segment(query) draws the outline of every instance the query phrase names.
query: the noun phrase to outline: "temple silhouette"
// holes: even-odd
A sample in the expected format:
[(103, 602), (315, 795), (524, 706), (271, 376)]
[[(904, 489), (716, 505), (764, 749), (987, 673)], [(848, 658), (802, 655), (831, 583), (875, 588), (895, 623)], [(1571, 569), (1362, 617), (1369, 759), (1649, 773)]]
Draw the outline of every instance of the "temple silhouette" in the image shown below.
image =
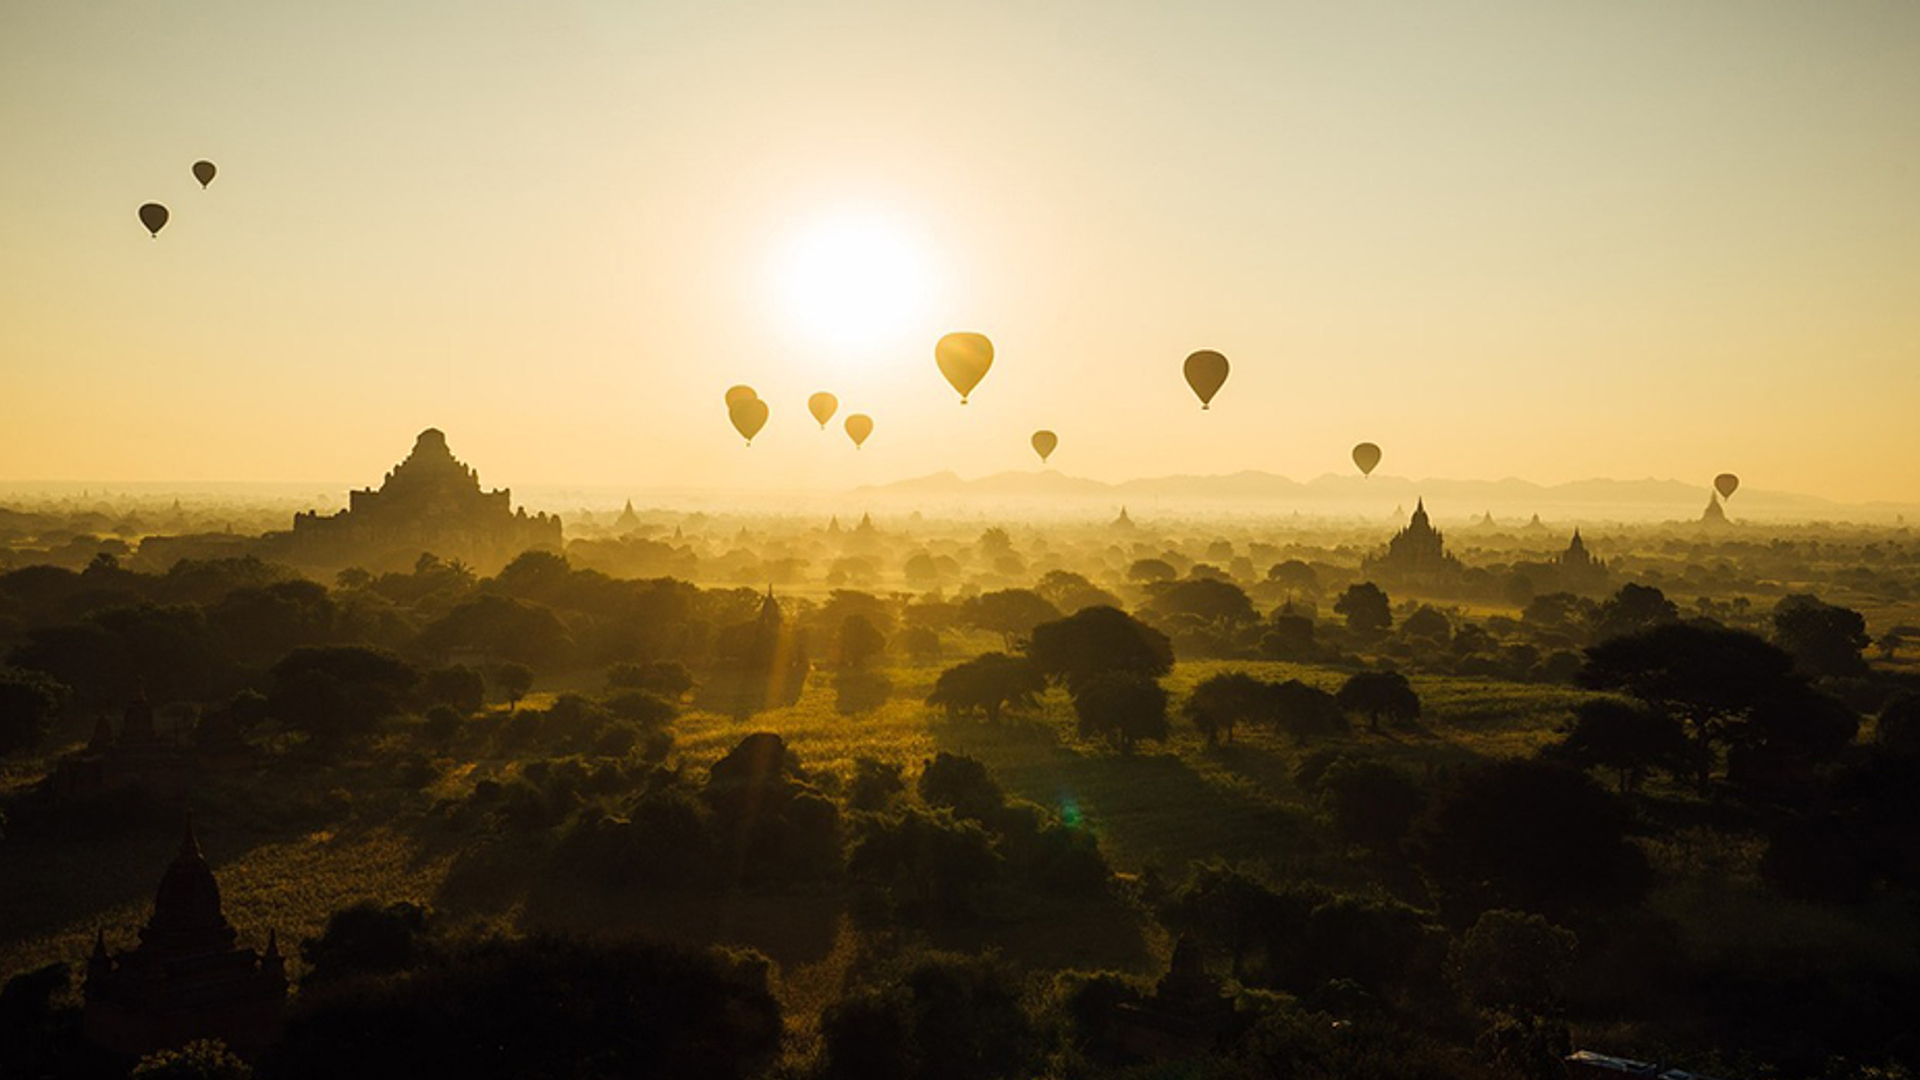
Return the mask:
[(223, 912), (218, 885), (188, 820), (180, 849), (161, 880), (150, 917), (131, 951), (111, 952), (103, 930), (98, 933), (83, 985), (83, 1030), (89, 1041), (118, 1054), (136, 1056), (202, 1039), (219, 1039), (238, 1052), (247, 1055), (267, 1045), (278, 1029), (288, 989), (284, 960), (271, 931), (264, 952), (241, 946)]
[(409, 456), (387, 474), (380, 488), (351, 491), (348, 509), (326, 516), (313, 511), (296, 514), (291, 534), (280, 534), (288, 558), (301, 564), (327, 566), (357, 565), (376, 570), (411, 568), (422, 552), (465, 562), (480, 573), (491, 573), (521, 553), (531, 549), (560, 550), (563, 540), (559, 516), (512, 509), (510, 489), (483, 490), (476, 471), (453, 456), (443, 432), (430, 427), (420, 433)]
[(1432, 526), (1421, 499), (1405, 527), (1391, 539), (1385, 553), (1363, 560), (1363, 573), (1371, 578), (1415, 582), (1430, 582), (1457, 577), (1463, 568), (1458, 560), (1446, 551), (1443, 534)]

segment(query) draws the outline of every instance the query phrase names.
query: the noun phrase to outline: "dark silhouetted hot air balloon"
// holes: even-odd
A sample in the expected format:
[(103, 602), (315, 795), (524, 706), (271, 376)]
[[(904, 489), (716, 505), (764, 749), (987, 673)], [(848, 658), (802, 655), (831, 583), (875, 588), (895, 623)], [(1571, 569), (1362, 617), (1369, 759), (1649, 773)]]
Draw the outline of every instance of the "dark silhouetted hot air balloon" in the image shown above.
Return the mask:
[(1351, 452), (1352, 459), (1364, 476), (1369, 476), (1379, 463), (1382, 457), (1382, 452), (1379, 446), (1370, 442), (1363, 442), (1356, 445)]
[(826, 392), (819, 392), (810, 396), (808, 403), (809, 410), (820, 426), (823, 431), (828, 423), (837, 410), (838, 404), (837, 398), (833, 394)]
[(1032, 446), (1044, 464), (1058, 445), (1058, 439), (1055, 433), (1049, 430), (1037, 430), (1031, 437)]
[(1740, 481), (1736, 474), (1729, 473), (1722, 473), (1714, 478), (1714, 486), (1722, 498), (1730, 498), (1739, 487)]
[(192, 167), (192, 174), (199, 182), (203, 189), (207, 188), (215, 177), (217, 171), (215, 165), (211, 161), (201, 160), (195, 162)]
[(753, 438), (763, 428), (768, 419), (769, 411), (767, 404), (756, 397), (749, 397), (734, 402), (729, 408), (730, 419), (734, 427), (746, 440), (749, 447)]
[(757, 400), (757, 394), (751, 387), (744, 385), (735, 385), (726, 390), (725, 399), (727, 405), (730, 410), (741, 401)]
[(845, 430), (857, 448), (861, 447), (872, 432), (874, 425), (870, 417), (864, 414), (852, 414), (845, 419)]
[(989, 338), (977, 333), (957, 332), (944, 335), (936, 345), (936, 359), (938, 367), (946, 379), (961, 395), (963, 405), (967, 403), (969, 394), (980, 382), (993, 362), (994, 350)]
[(1229, 371), (1229, 364), (1225, 356), (1214, 350), (1200, 350), (1189, 355), (1184, 364), (1184, 375), (1190, 387), (1202, 403), (1203, 410), (1210, 408), (1210, 402), (1225, 382)]
[(168, 210), (164, 205), (156, 203), (143, 204), (139, 209), (138, 214), (140, 222), (149, 230), (152, 237), (157, 238), (157, 234), (168, 222), (170, 215)]

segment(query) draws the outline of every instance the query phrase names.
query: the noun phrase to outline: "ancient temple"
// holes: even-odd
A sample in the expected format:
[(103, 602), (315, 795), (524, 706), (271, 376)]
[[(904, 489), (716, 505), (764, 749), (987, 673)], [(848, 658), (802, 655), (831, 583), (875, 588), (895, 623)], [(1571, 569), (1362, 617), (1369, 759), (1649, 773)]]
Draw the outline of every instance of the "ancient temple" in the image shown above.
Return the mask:
[(174, 794), (185, 790), (212, 772), (242, 768), (252, 763), (256, 753), (233, 725), (231, 716), (222, 709), (202, 713), (189, 733), (161, 732), (152, 705), (143, 692), (126, 706), (117, 732), (105, 714), (100, 715), (86, 747), (59, 758), (48, 781), (55, 796), (63, 798), (79, 797), (135, 785), (160, 794)]
[(1710, 493), (1710, 500), (1700, 520), (1702, 524), (1710, 526), (1721, 526), (1729, 524), (1729, 520), (1725, 513), (1717, 493)]
[(1110, 525), (1112, 529), (1123, 531), (1135, 530), (1136, 525), (1130, 517), (1124, 504), (1120, 509), (1118, 516)]
[(638, 528), (641, 522), (629, 498), (625, 503), (623, 510), (614, 523), (614, 528), (618, 531), (623, 533), (630, 532)]
[(243, 1055), (264, 1047), (278, 1028), (288, 989), (284, 959), (271, 932), (264, 952), (241, 946), (223, 912), (217, 883), (189, 823), (179, 851), (160, 882), (151, 917), (138, 933), (139, 944), (130, 951), (111, 952), (103, 931), (99, 933), (85, 975), (83, 1029), (90, 1042), (133, 1057), (200, 1039), (219, 1039)]
[(1158, 981), (1154, 995), (1145, 1001), (1120, 1005), (1117, 1019), (1121, 1045), (1128, 1053), (1145, 1058), (1163, 1058), (1196, 1055), (1211, 1050), (1236, 1019), (1232, 997), (1224, 992), (1219, 980), (1206, 971), (1202, 950), (1190, 935), (1182, 935), (1175, 947), (1168, 972)]
[(1455, 575), (1462, 569), (1456, 558), (1446, 552), (1442, 532), (1432, 527), (1422, 499), (1417, 504), (1407, 526), (1392, 538), (1384, 554), (1363, 560), (1363, 572), (1371, 576), (1389, 579), (1421, 579)]
[(296, 561), (326, 565), (363, 565), (372, 569), (409, 567), (425, 551), (447, 560), (459, 559), (483, 573), (491, 573), (527, 549), (559, 550), (563, 540), (559, 515), (527, 514), (525, 508), (512, 509), (510, 489), (483, 490), (476, 471), (453, 456), (443, 432), (430, 428), (420, 433), (408, 457), (386, 475), (381, 488), (350, 491), (348, 509), (326, 516), (310, 511), (296, 515), (287, 554)]

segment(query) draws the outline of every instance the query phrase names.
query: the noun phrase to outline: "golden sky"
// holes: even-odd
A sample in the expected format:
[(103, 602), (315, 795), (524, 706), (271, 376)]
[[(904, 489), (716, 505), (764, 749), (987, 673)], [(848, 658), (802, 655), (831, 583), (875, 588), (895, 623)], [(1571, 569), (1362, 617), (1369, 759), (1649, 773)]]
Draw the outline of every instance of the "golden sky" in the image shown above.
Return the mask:
[[(0, 479), (377, 481), (424, 426), (439, 426), (488, 483), (841, 487), (951, 468), (966, 474), (1037, 467), (1027, 436), (1041, 426), (1060, 433), (1055, 469), (1103, 478), (1263, 469), (1303, 478), (1346, 469), (1354, 441), (1380, 442), (1385, 475), (1539, 479), (1741, 474), (1747, 485), (1852, 499), (1914, 499), (1920, 461), (1920, 3), (1403, 1), (1396, 3), (692, 3), (331, 0), (0, 0)], [(933, 368), (932, 343), (948, 329), (987, 332), (999, 348), (994, 369), (964, 409)], [(805, 416), (806, 395), (824, 388), (877, 423), (864, 451)], [(1181, 359), (1200, 347), (1224, 351), (1235, 370), (1206, 414), (1181, 383)], [(721, 394), (737, 381), (755, 385), (773, 417), (750, 450), (729, 429)], [(843, 282), (819, 248), (877, 257)], [(163, 201), (174, 220), (150, 241), (134, 210)], [(221, 169), (206, 192), (188, 174), (203, 156)]]

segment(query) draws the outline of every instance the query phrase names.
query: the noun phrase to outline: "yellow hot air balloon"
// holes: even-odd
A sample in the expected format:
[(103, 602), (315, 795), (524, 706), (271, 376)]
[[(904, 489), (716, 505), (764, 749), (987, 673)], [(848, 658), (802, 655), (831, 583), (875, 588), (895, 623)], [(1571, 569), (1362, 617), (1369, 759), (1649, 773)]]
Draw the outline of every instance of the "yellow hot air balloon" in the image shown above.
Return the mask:
[(855, 445), (857, 449), (861, 447), (872, 432), (874, 425), (870, 417), (864, 414), (851, 414), (845, 421), (845, 430)]
[(735, 385), (726, 390), (725, 399), (727, 405), (730, 410), (741, 401), (757, 399), (757, 392), (752, 388), (745, 385)]
[(1739, 487), (1740, 481), (1736, 475), (1731, 473), (1721, 473), (1714, 480), (1714, 486), (1722, 498), (1730, 498)]
[(734, 427), (745, 439), (750, 447), (751, 441), (764, 426), (769, 416), (769, 409), (766, 403), (755, 396), (738, 400), (729, 406), (729, 416)]
[(1369, 476), (1379, 463), (1382, 457), (1382, 452), (1379, 446), (1370, 442), (1363, 442), (1356, 445), (1351, 452), (1352, 459), (1364, 476)]
[(211, 161), (201, 160), (195, 162), (192, 167), (192, 174), (200, 183), (203, 189), (207, 188), (215, 177), (217, 171), (215, 165)]
[(978, 333), (958, 332), (944, 335), (936, 345), (936, 363), (947, 381), (961, 394), (961, 404), (966, 404), (970, 393), (980, 382), (991, 366), (994, 356), (994, 349), (988, 338)]
[(1214, 350), (1200, 350), (1189, 355), (1184, 364), (1184, 375), (1190, 387), (1202, 403), (1203, 410), (1210, 408), (1210, 402), (1225, 382), (1229, 371), (1229, 364), (1225, 356)]
[(810, 396), (808, 400), (808, 408), (823, 430), (837, 410), (838, 404), (837, 398), (833, 394), (826, 392), (819, 392)]
[(164, 205), (156, 203), (149, 203), (141, 206), (138, 211), (138, 216), (143, 226), (148, 228), (152, 237), (157, 239), (157, 234), (167, 223), (170, 217), (168, 209)]
[(1044, 464), (1058, 445), (1058, 438), (1054, 432), (1045, 429), (1034, 432), (1031, 438), (1031, 445), (1041, 459)]

